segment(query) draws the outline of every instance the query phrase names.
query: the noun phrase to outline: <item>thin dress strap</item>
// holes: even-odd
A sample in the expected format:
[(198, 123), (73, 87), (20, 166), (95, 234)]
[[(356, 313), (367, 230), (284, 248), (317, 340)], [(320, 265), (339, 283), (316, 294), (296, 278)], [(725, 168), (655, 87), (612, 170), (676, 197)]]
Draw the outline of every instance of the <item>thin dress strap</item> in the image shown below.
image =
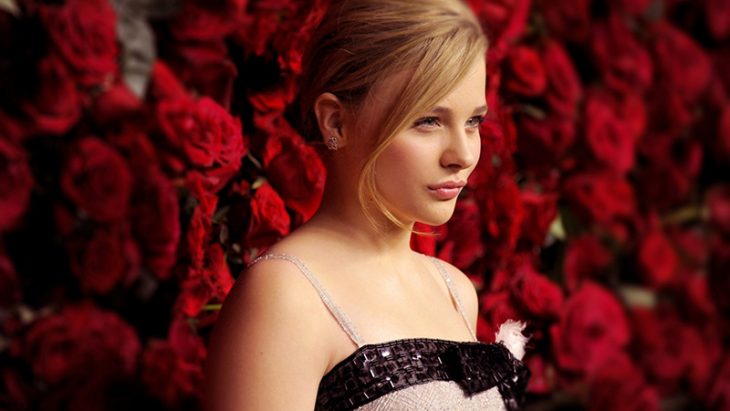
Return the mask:
[(451, 277), (446, 270), (442, 263), (437, 257), (429, 256), (433, 262), (436, 266), (438, 270), (445, 282), (449, 291), (455, 302), (458, 310), (462, 317), (472, 337), (477, 340), (475, 332), (472, 327), (466, 315), (462, 304), (459, 296), (457, 292), (452, 283)]
[(348, 317), (333, 301), (329, 294), (320, 283), (316, 277), (302, 261), (296, 257), (286, 254), (265, 254), (252, 261), (249, 267), (262, 260), (278, 259), (288, 261), (294, 264), (304, 275), (314, 287), (323, 302), (340, 326), (352, 341), (359, 347), (364, 345), (363, 340)]

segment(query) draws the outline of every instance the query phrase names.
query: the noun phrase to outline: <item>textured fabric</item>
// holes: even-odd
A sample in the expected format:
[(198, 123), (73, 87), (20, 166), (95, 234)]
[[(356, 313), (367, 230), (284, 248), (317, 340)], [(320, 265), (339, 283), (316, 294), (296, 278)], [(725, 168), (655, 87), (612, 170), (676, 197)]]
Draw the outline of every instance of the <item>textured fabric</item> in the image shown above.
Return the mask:
[(427, 388), (432, 381), (454, 381), (462, 392), (460, 402), (478, 404), (490, 397), (477, 395), (496, 386), (510, 409), (514, 411), (524, 395), (529, 371), (502, 343), (459, 342), (429, 338), (414, 338), (367, 345), (359, 349), (338, 364), (322, 378), (318, 394), (315, 410), (350, 410), (404, 389), (424, 385), (422, 389), (408, 391), (417, 393)]
[(505, 407), (501, 395), (496, 387), (472, 396), (465, 395), (461, 388), (455, 381), (434, 381), (427, 383), (408, 387), (380, 397), (369, 403), (357, 408), (358, 411), (383, 411), (404, 410), (437, 411), (504, 411)]

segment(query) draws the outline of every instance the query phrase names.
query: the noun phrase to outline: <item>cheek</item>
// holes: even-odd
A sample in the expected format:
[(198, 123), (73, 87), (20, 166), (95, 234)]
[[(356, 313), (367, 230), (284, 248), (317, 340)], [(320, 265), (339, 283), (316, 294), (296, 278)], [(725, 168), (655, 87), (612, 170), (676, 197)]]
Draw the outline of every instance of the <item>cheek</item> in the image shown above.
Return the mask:
[(477, 136), (473, 145), (471, 148), (471, 150), (474, 155), (475, 160), (474, 163), (471, 168), (470, 172), (474, 169), (480, 160), (482, 151), (481, 137)]
[(418, 174), (422, 173), (432, 159), (430, 157), (434, 153), (425, 144), (412, 141), (395, 141), (379, 156), (377, 167), (385, 172), (386, 170), (390, 177), (398, 180)]

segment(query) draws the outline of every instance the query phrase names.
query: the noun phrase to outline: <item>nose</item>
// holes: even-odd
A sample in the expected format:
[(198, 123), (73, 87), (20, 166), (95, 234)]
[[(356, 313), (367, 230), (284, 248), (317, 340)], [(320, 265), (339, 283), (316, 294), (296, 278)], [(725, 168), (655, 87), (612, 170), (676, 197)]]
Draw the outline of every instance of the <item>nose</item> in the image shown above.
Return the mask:
[(481, 141), (478, 131), (473, 131), (469, 132), (463, 129), (459, 130), (455, 130), (445, 136), (446, 140), (445, 147), (442, 153), (441, 160), (441, 165), (446, 168), (459, 169), (466, 169), (475, 165), (479, 158)]

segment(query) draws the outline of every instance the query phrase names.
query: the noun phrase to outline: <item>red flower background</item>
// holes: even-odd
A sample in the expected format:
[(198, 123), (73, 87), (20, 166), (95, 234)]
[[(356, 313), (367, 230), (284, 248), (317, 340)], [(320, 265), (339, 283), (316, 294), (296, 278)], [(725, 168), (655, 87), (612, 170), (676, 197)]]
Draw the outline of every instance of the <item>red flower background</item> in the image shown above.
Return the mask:
[[(317, 152), (298, 132), (294, 115), (302, 48), (327, 7), (324, 0), (201, 0), (132, 2), (99, 0), (0, 1), (0, 410), (198, 409), (206, 343), (221, 303), (244, 265), (309, 218), (318, 205), (326, 175)], [(482, 129), (482, 159), (449, 224), (432, 228), (437, 237), (413, 237), (414, 248), (452, 262), (470, 275), (481, 294), (480, 339), (492, 340), (496, 324), (510, 317), (527, 321), (531, 338), (525, 359), (532, 372), (527, 409), (651, 410), (730, 409), (730, 48), (730, 2), (726, 0), (470, 0), (490, 39), (487, 97), (491, 111)]]

